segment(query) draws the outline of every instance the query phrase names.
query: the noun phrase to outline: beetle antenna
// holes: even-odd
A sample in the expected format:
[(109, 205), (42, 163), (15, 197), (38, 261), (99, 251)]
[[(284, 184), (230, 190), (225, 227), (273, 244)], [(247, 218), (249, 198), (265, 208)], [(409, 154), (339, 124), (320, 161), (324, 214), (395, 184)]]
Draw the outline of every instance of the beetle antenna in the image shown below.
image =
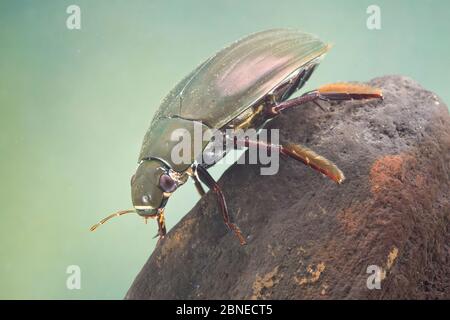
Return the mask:
[(98, 227), (102, 225), (111, 219), (115, 217), (121, 216), (125, 214), (132, 213), (136, 213), (136, 210), (134, 209), (129, 209), (127, 210), (122, 210), (112, 214), (104, 218), (90, 228), (90, 231), (95, 231)]

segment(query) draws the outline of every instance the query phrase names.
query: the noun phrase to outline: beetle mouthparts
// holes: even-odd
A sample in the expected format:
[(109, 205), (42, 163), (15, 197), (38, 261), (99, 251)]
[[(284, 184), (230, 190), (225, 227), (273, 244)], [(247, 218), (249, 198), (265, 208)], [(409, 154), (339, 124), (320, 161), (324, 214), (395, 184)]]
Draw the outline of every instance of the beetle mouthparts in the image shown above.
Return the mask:
[(98, 227), (102, 225), (111, 219), (125, 214), (132, 213), (136, 213), (136, 210), (134, 209), (129, 209), (127, 210), (122, 210), (112, 214), (104, 218), (90, 228), (90, 231), (95, 231)]

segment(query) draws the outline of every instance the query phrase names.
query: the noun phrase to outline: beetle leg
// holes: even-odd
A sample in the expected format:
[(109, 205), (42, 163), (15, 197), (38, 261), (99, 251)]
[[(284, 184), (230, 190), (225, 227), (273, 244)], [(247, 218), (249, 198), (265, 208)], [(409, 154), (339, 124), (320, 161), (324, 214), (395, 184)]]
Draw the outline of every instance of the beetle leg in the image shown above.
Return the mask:
[(311, 101), (316, 105), (324, 112), (328, 111), (327, 110), (315, 100)]
[(221, 209), (224, 221), (227, 227), (235, 233), (239, 240), (241, 245), (245, 245), (246, 243), (245, 239), (240, 230), (238, 226), (230, 221), (227, 205), (223, 194), (221, 189), (217, 183), (204, 167), (200, 166), (196, 166), (196, 171), (200, 180), (206, 185), (216, 194), (219, 205)]
[(266, 143), (262, 141), (256, 141), (245, 138), (244, 141), (239, 142), (235, 140), (235, 144), (241, 143), (248, 147), (255, 144), (259, 148), (267, 148), (269, 152), (276, 150), (280, 153), (302, 162), (313, 169), (320, 172), (339, 184), (344, 181), (345, 177), (341, 170), (331, 161), (319, 155), (309, 148), (296, 144), (275, 145)]
[(194, 182), (196, 189), (201, 197), (203, 197), (206, 193), (203, 187), (200, 182), (198, 177), (196, 173), (195, 175), (191, 176), (194, 181)]
[(311, 75), (314, 71), (318, 64), (317, 60), (313, 60), (312, 62), (305, 66), (300, 70), (299, 70), (298, 74), (276, 88), (273, 94), (275, 101), (283, 101), (289, 98), (293, 93), (302, 88), (304, 84), (308, 81)]
[(282, 102), (278, 104), (269, 106), (267, 112), (269, 116), (276, 116), (282, 111), (289, 108), (299, 106), (308, 102), (317, 102), (317, 100), (332, 101), (358, 100), (371, 99), (384, 99), (381, 90), (366, 85), (345, 83), (335, 83), (322, 86), (315, 90), (306, 93), (298, 97)]
[(281, 101), (285, 100), (301, 87), (302, 82), (303, 83), (302, 79), (305, 79), (306, 69), (302, 69), (297, 75), (281, 85), (277, 88), (275, 90), (273, 94), (275, 101)]
[(158, 233), (155, 237), (155, 238), (159, 236), (159, 238), (158, 242), (162, 240), (165, 237), (166, 233), (166, 227), (165, 222), (164, 209), (161, 209), (157, 215), (156, 214), (156, 218), (158, 226)]
[(340, 83), (334, 83), (330, 84), (324, 85), (315, 90), (319, 93), (319, 99), (329, 101), (361, 100), (368, 99), (383, 99), (382, 93), (380, 89), (374, 88), (364, 84)]
[(303, 162), (305, 165), (309, 166), (315, 170), (320, 172), (334, 181), (340, 185), (345, 179), (343, 172), (332, 162), (324, 157), (319, 155), (312, 150), (304, 146), (297, 144), (287, 144), (282, 146), (281, 147), (281, 153), (299, 161)]
[(192, 165), (186, 172), (187, 175), (193, 179), (196, 189), (200, 196), (201, 197), (203, 197), (206, 193), (198, 177), (198, 174), (196, 169), (197, 165)]

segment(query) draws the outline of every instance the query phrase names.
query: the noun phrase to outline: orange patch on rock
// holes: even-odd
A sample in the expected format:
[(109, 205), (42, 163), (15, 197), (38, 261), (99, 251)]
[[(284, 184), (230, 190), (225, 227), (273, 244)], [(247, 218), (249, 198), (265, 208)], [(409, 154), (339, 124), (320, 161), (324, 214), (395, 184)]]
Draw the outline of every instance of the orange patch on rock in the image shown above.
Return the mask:
[(300, 277), (294, 276), (294, 278), (295, 282), (299, 285), (311, 284), (317, 282), (324, 271), (325, 269), (325, 265), (322, 261), (321, 263), (317, 264), (317, 266), (310, 265), (307, 267), (307, 271), (309, 275), (304, 277)]
[(414, 180), (416, 187), (421, 189), (425, 188), (426, 184), (426, 177), (425, 179), (424, 175), (418, 174), (417, 176), (416, 174), (415, 181)]
[(268, 273), (263, 276), (256, 275), (256, 279), (252, 287), (253, 291), (253, 295), (249, 298), (252, 300), (257, 300), (261, 299), (270, 298), (270, 293), (268, 292), (264, 292), (266, 289), (270, 289), (274, 287), (279, 281), (278, 276), (278, 270), (279, 266), (276, 266), (272, 271)]
[(384, 156), (376, 160), (372, 166), (370, 172), (369, 178), (371, 185), (371, 193), (376, 194), (383, 190), (391, 190), (401, 188), (402, 182), (404, 178), (405, 172), (405, 164), (414, 159), (412, 156), (404, 154), (397, 155), (390, 155)]
[(352, 232), (356, 231), (358, 226), (357, 217), (357, 211), (355, 214), (355, 208), (351, 207), (344, 209), (340, 212), (338, 213), (337, 218), (347, 232)]

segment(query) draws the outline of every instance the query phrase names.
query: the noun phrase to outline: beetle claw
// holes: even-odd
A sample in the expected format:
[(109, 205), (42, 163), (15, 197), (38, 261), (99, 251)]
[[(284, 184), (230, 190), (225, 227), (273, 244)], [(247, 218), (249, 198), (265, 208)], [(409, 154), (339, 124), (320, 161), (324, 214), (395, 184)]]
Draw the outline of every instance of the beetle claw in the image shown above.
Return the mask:
[(230, 223), (226, 223), (226, 224), (230, 231), (234, 232), (238, 239), (241, 245), (246, 245), (247, 243), (240, 229), (236, 224), (232, 223), (228, 222)]
[(327, 112), (329, 110), (327, 110), (315, 100), (311, 101), (320, 108), (323, 112)]

